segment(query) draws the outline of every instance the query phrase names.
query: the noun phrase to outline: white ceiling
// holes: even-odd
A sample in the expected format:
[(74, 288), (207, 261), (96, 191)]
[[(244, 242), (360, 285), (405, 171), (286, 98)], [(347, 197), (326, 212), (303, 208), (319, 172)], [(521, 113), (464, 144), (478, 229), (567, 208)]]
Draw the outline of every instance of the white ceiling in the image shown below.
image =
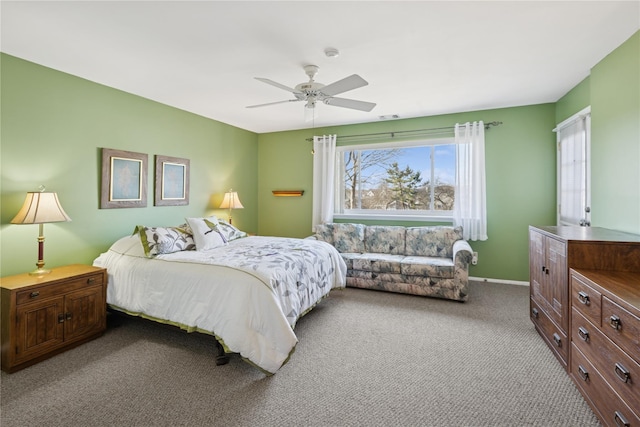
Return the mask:
[[(640, 28), (640, 1), (322, 1), (189, 1), (1, 1), (1, 50), (9, 54), (257, 133), (334, 125), (378, 121), (380, 116), (396, 114), (403, 118), (553, 102), (589, 75), (590, 69)], [(261, 76), (290, 87), (308, 80), (302, 67), (309, 63), (321, 67), (315, 81), (328, 84), (355, 73), (367, 80), (369, 85), (338, 96), (378, 103), (370, 113), (319, 104), (315, 121), (305, 121), (303, 101), (252, 109), (245, 106), (291, 99), (291, 93), (253, 79)], [(339, 48), (340, 56), (331, 59), (323, 53), (327, 47)]]

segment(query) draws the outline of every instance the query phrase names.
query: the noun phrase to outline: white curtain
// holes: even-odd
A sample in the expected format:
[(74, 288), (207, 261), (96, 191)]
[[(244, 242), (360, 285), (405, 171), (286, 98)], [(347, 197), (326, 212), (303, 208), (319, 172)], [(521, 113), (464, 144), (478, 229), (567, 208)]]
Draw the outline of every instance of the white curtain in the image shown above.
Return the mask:
[(313, 196), (312, 219), (312, 231), (315, 231), (316, 225), (333, 221), (334, 205), (334, 187), (336, 147), (336, 135), (326, 135), (324, 136), (314, 136), (313, 141), (314, 148), (313, 177)]
[(455, 139), (457, 154), (455, 199), (453, 211), (454, 225), (463, 227), (463, 236), (465, 240), (487, 240), (485, 163), (484, 134), (484, 122), (475, 122), (455, 125)]

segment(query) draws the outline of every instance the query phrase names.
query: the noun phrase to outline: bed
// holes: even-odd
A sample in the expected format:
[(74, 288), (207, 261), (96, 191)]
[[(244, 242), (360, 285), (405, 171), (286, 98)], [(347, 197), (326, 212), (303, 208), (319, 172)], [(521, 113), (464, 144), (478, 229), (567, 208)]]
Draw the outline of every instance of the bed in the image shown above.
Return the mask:
[(287, 362), (294, 351), (298, 340), (294, 332), (295, 323), (334, 289), (346, 287), (346, 264), (332, 245), (318, 240), (259, 236), (248, 236), (234, 227), (213, 217), (203, 218), (187, 218), (187, 224), (176, 227), (137, 227), (133, 235), (120, 238), (94, 261), (94, 265), (106, 268), (108, 273), (107, 302), (110, 309), (181, 327), (190, 332), (203, 332), (214, 336), (222, 352), (217, 364), (225, 363), (225, 355), (235, 353), (267, 374), (273, 374)]

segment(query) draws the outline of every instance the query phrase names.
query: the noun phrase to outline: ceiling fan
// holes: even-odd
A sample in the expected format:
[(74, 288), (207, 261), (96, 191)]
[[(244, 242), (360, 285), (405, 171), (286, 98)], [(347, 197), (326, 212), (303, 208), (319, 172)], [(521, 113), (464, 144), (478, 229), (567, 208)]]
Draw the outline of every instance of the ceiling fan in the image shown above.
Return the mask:
[(309, 78), (308, 82), (297, 84), (294, 89), (266, 78), (255, 77), (257, 80), (285, 90), (292, 93), (296, 97), (293, 99), (249, 106), (246, 108), (254, 108), (291, 102), (306, 101), (306, 108), (315, 108), (317, 101), (328, 105), (353, 109), (368, 112), (372, 110), (376, 105), (375, 103), (367, 102), (344, 98), (335, 97), (335, 95), (368, 85), (368, 82), (358, 75), (354, 74), (350, 76), (327, 85), (313, 81), (319, 69), (317, 65), (306, 65), (304, 68), (305, 72)]

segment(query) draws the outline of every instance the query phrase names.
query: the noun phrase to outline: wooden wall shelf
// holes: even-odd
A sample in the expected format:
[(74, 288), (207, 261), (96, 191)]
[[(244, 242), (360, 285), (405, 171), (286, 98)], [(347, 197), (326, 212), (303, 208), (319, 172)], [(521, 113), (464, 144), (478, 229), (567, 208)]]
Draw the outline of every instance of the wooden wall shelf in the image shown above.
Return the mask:
[(272, 192), (274, 196), (279, 197), (298, 197), (303, 195), (304, 191), (305, 190), (273, 190)]

